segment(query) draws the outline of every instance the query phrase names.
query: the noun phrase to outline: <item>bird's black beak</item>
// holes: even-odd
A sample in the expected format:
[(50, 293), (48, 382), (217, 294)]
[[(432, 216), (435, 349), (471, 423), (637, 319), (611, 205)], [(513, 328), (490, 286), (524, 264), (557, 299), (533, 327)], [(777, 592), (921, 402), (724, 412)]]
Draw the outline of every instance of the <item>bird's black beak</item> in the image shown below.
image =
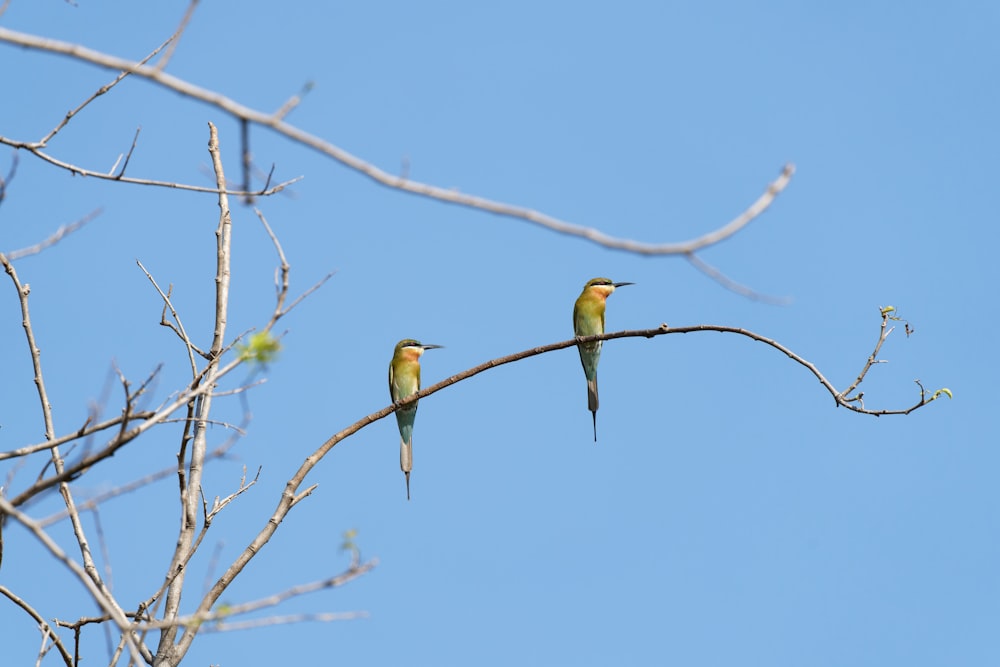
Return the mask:
[(628, 282), (616, 282), (618, 283), (613, 283), (613, 286), (616, 288), (629, 285), (633, 285), (636, 283)]
[(439, 349), (444, 347), (445, 346), (431, 344), (427, 344), (421, 346), (425, 351), (431, 349)]

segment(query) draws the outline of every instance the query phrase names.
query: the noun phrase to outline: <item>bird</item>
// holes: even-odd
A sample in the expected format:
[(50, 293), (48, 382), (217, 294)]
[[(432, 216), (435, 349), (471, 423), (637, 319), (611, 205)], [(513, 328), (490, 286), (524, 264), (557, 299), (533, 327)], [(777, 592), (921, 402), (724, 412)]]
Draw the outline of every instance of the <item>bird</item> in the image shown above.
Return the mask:
[[(586, 283), (574, 306), (573, 315), (574, 330), (577, 337), (582, 337), (603, 334), (605, 330), (605, 320), (606, 300), (617, 288), (634, 284), (630, 282), (616, 282), (604, 277), (596, 277)], [(597, 368), (602, 347), (602, 341), (578, 343), (578, 350), (587, 381), (588, 393), (588, 409), (592, 412), (595, 442), (597, 441), (596, 430), (596, 414), (598, 407)]]
[[(396, 344), (389, 368), (389, 391), (393, 403), (397, 403), (420, 390), (420, 358), (425, 351), (443, 347), (439, 345), (423, 344), (413, 339), (403, 339)], [(417, 409), (417, 402), (415, 401), (406, 406), (397, 409), (395, 413), (400, 434), (400, 467), (406, 478), (407, 499), (410, 500), (410, 474), (412, 467), (412, 432)]]

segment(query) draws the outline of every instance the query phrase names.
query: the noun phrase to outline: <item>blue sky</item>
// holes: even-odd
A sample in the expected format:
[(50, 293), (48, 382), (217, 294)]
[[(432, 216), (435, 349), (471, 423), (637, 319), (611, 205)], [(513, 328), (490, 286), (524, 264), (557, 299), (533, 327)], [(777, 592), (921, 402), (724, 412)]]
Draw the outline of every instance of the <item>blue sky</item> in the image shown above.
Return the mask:
[[(276, 109), (308, 81), (314, 88), (287, 120), (393, 173), (406, 163), (413, 179), (531, 208), (617, 236), (652, 242), (681, 241), (717, 228), (745, 209), (789, 161), (798, 167), (793, 181), (764, 217), (700, 257), (762, 293), (791, 297), (787, 307), (757, 303), (726, 291), (678, 258), (638, 258), (509, 219), (395, 192), (262, 128), (252, 131), (254, 160), (279, 180), (305, 176), (290, 192), (257, 202), (284, 245), (297, 293), (333, 269), (337, 274), (282, 322), (285, 351), (247, 398), (254, 419), (230, 458), (207, 468), (205, 497), (231, 494), (245, 464), (261, 481), (220, 516), (192, 570), (186, 607), (263, 526), (291, 473), (332, 433), (387, 404), (386, 369), (395, 341), (408, 336), (447, 347), (424, 356), (425, 385), (498, 356), (570, 337), (572, 303), (586, 279), (599, 275), (637, 283), (610, 298), (608, 329), (717, 324), (744, 327), (787, 344), (843, 388), (856, 376), (878, 336), (878, 307), (892, 304), (917, 333), (892, 333), (863, 388), (869, 408), (903, 408), (918, 400), (914, 378), (955, 395), (904, 417), (873, 418), (840, 410), (813, 377), (779, 353), (742, 337), (705, 333), (609, 342), (602, 358), (598, 445), (593, 445), (582, 370), (572, 348), (491, 371), (421, 401), (414, 437), (413, 501), (406, 503), (394, 419), (377, 422), (335, 448), (306, 481), (317, 485), (223, 599), (234, 605), (342, 571), (341, 533), (356, 528), (363, 558), (378, 557), (377, 569), (342, 589), (292, 599), (276, 613), (366, 610), (368, 619), (203, 636), (187, 659), (192, 664), (549, 665), (989, 665), (1000, 661), (1000, 513), (995, 395), (997, 117), (998, 7), (993, 3), (629, 3), (615, 7), (586, 3), (296, 3), (288, 8), (250, 1), (201, 4), (166, 71), (264, 112)], [(99, 207), (101, 216), (42, 255), (20, 260), (59, 434), (75, 430), (106, 391), (110, 416), (120, 409), (112, 362), (136, 383), (164, 363), (149, 400), (155, 406), (185, 381), (185, 350), (159, 322), (161, 304), (135, 259), (173, 289), (186, 328), (207, 345), (211, 332), (216, 201), (210, 196), (72, 177), (23, 153), (0, 210), (0, 250), (21, 249)], [(137, 79), (127, 80), (83, 111), (50, 145), (51, 154), (89, 168), (108, 170), (142, 126), (129, 175), (208, 185), (207, 121), (218, 124), (229, 176), (238, 174), (238, 126), (222, 112)], [(0, 25), (139, 60), (175, 30), (186, 3), (32, 3), (13, 0)], [(176, 482), (171, 479), (107, 504), (99, 516), (115, 590), (129, 607), (159, 586), (176, 532)], [(114, 74), (89, 65), (0, 43), (6, 104), (0, 104), (0, 136), (36, 140)], [(23, 529), (8, 527), (0, 582), (35, 602), (45, 618), (92, 615), (94, 604)], [(0, 295), (4, 383), (0, 451), (38, 442), (44, 435), (14, 291), (7, 280)], [(274, 251), (252, 210), (234, 206), (232, 333), (262, 325), (273, 307)], [(177, 425), (155, 431), (76, 483), (83, 498), (175, 462)], [(6, 657), (29, 665), (40, 643), (30, 618), (7, 602), (0, 605)], [(30, 484), (43, 462), (0, 463), (8, 496)], [(105, 639), (93, 627), (83, 635), (87, 663), (106, 661)], [(219, 420), (240, 421), (237, 398), (217, 402)], [(59, 508), (52, 497), (29, 510), (43, 517)], [(7, 173), (13, 153), (2, 149), (0, 172)], [(218, 426), (210, 445), (230, 435)], [(67, 525), (52, 530), (67, 545)]]

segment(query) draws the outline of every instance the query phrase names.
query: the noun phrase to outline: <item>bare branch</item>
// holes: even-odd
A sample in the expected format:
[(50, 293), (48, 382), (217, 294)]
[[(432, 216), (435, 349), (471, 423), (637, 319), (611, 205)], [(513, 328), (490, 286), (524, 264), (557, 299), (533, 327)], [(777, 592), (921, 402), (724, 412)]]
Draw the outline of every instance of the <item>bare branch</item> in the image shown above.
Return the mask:
[(292, 301), (285, 310), (281, 311), (274, 320), (275, 321), (279, 318), (285, 315), (296, 307), (301, 302), (310, 295), (317, 290), (331, 278), (336, 274), (336, 270), (328, 273)]
[[(241, 161), (243, 180), (243, 190), (249, 190), (251, 181), (253, 161), (250, 146), (250, 132), (249, 123), (245, 120), (241, 120), (240, 123), (242, 149), (241, 154), (242, 158)], [(244, 203), (248, 204), (252, 204), (255, 199), (251, 196), (244, 197)]]
[(211, 512), (205, 512), (204, 521), (207, 524), (211, 522), (218, 513), (239, 496), (248, 490), (257, 483), (262, 469), (259, 467), (253, 479), (248, 482), (246, 480), (246, 467), (244, 464), (243, 473), (238, 489), (221, 500), (216, 496)]
[(220, 212), (219, 225), (216, 232), (217, 240), (216, 308), (215, 330), (210, 354), (215, 357), (220, 354), (224, 344), (224, 337), (228, 314), (229, 287), (230, 281), (230, 253), (232, 224), (228, 198), (225, 192), (225, 179), (219, 146), (217, 130), (214, 124), (209, 123), (210, 137), (208, 149), (211, 156), (216, 176), (216, 182), (219, 193), (218, 198)]
[[(74, 117), (85, 107), (98, 97), (103, 95), (109, 91), (132, 72), (128, 70), (122, 70), (114, 80), (99, 89), (76, 108), (68, 112), (62, 120), (50, 132), (37, 142), (39, 148), (46, 146), (49, 141)], [(170, 38), (139, 62), (143, 65), (163, 49), (170, 42)]]
[(872, 352), (859, 374), (851, 385), (841, 393), (843, 397), (851, 394), (861, 383), (869, 370), (877, 361), (879, 351), (888, 336), (895, 328), (887, 326), (892, 310), (879, 309), (882, 319), (879, 337)]
[(270, 325), (271, 327), (283, 314), (282, 309), (289, 287), (289, 276), (290, 268), (280, 242), (269, 225), (264, 215), (259, 209), (255, 208), (254, 210), (264, 227), (276, 250), (280, 263), (280, 267), (276, 270), (275, 283), (277, 301)]
[(102, 209), (98, 208), (82, 218), (72, 223), (61, 226), (56, 232), (41, 242), (32, 246), (7, 253), (7, 259), (10, 261), (15, 261), (22, 258), (40, 253), (47, 248), (56, 244), (66, 236), (76, 231), (95, 218), (102, 213)]
[[(169, 295), (164, 293), (150, 273), (137, 258), (136, 263), (147, 277), (159, 294), (164, 302), (166, 308), (169, 308), (172, 316), (177, 324), (175, 331), (180, 337), (185, 344), (188, 352), (189, 361), (191, 368), (192, 376), (197, 378), (198, 372), (194, 356), (196, 348), (187, 334), (176, 310), (170, 300)], [(199, 354), (207, 359), (211, 357), (198, 350)]]
[(122, 415), (94, 425), (86, 424), (77, 431), (52, 440), (0, 453), (0, 461), (28, 455), (70, 442), (93, 434), (111, 427), (121, 424), (129, 419), (147, 419), (154, 415), (154, 412), (145, 411), (134, 413), (129, 416)]
[[(78, 510), (82, 512), (92, 510), (107, 500), (126, 494), (172, 475), (176, 473), (176, 466), (171, 466), (147, 475), (128, 483), (99, 494), (83, 502), (78, 504)], [(206, 455), (206, 460), (212, 460), (224, 457), (235, 443), (236, 439), (231, 439)], [(68, 513), (64, 510), (38, 520), (38, 525), (44, 528), (68, 517)], [(164, 420), (164, 424), (172, 420)]]
[(252, 629), (262, 627), (285, 624), (293, 624), (307, 622), (330, 622), (350, 620), (369, 617), (367, 612), (341, 612), (337, 613), (329, 612), (328, 613), (300, 614), (270, 617), (233, 623), (227, 623), (219, 622), (208, 626), (203, 629), (204, 632), (220, 632)]
[(180, 94), (214, 106), (241, 120), (267, 127), (295, 142), (313, 149), (382, 185), (420, 196), (534, 223), (558, 233), (582, 238), (603, 246), (644, 255), (670, 255), (691, 253), (729, 237), (764, 212), (787, 185), (794, 172), (794, 165), (787, 164), (779, 176), (753, 204), (737, 217), (722, 227), (692, 240), (676, 243), (646, 243), (610, 236), (596, 229), (573, 224), (533, 210), (407, 179), (387, 172), (333, 144), (283, 121), (280, 112), (269, 114), (249, 108), (215, 92), (202, 88), (154, 68), (74, 44), (36, 36), (0, 27), (0, 41), (68, 56), (103, 67), (129, 71)]
[(749, 287), (734, 281), (717, 269), (703, 260), (694, 253), (688, 253), (684, 256), (692, 265), (704, 274), (714, 280), (725, 288), (735, 293), (752, 300), (777, 305), (788, 305), (792, 301), (790, 297), (780, 297), (763, 294), (756, 291)]
[[(0, 177), (0, 205), (5, 200), (7, 188), (16, 174), (18, 163), (18, 155), (16, 151), (12, 153), (11, 165), (6, 177)], [(2, 10), (0, 10), (0, 14), (2, 14)]]
[[(141, 131), (141, 126), (138, 126), (134, 136), (133, 141), (127, 154), (125, 157), (124, 163), (120, 171), (116, 177), (116, 180), (120, 180), (123, 178), (129, 162), (136, 147), (138, 138)], [(108, 173), (113, 173), (115, 168), (112, 168)]]
[(162, 58), (156, 63), (155, 68), (162, 71), (166, 66), (173, 55), (179, 43), (181, 36), (192, 18), (195, 9), (198, 4), (199, 0), (191, 0), (185, 13), (176, 31), (171, 37), (169, 41), (170, 47), (164, 54)]
[[(333, 577), (293, 587), (265, 598), (237, 605), (227, 605), (213, 612), (201, 612), (167, 621), (153, 621), (143, 624), (143, 629), (154, 629), (180, 626), (197, 627), (201, 629), (202, 624), (220, 621), (237, 615), (249, 613), (262, 609), (275, 606), (291, 598), (325, 589), (339, 587), (362, 576), (378, 565), (377, 559), (372, 559)], [(237, 629), (232, 624), (228, 629)]]
[[(187, 467), (188, 481), (181, 495), (182, 519), (172, 561), (168, 569), (166, 595), (163, 611), (163, 620), (173, 621), (178, 615), (186, 572), (181, 566), (195, 551), (209, 525), (208, 516), (203, 523), (203, 529), (197, 543), (192, 546), (197, 520), (198, 501), (201, 494), (201, 481), (207, 446), (207, 426), (213, 398), (210, 390), (200, 396), (196, 403), (193, 418), (193, 435), (190, 461)], [(201, 385), (214, 389), (219, 375), (218, 362), (223, 351), (228, 312), (229, 296), (232, 224), (228, 198), (225, 192), (225, 176), (219, 146), (218, 130), (213, 123), (208, 123), (209, 133), (208, 149), (215, 173), (218, 190), (219, 222), (216, 231), (216, 262), (215, 289), (216, 293), (214, 334), (209, 353), (210, 360), (202, 374)], [(165, 660), (168, 655), (175, 664), (185, 655), (191, 643), (183, 640), (175, 645), (177, 626), (170, 626), (162, 632), (157, 648), (157, 660)], [(180, 461), (179, 472), (183, 476), (183, 465)]]
[(274, 117), (279, 120), (283, 119), (300, 104), (303, 98), (313, 89), (314, 85), (313, 81), (307, 81), (302, 87), (299, 92), (291, 97), (274, 113)]
[(24, 329), (34, 372), (34, 379), (39, 396), (45, 428), (45, 436), (48, 441), (54, 438), (54, 429), (51, 410), (42, 373), (40, 351), (37, 346), (31, 321), (28, 303), (28, 296), (30, 292), (30, 286), (21, 284), (16, 271), (8, 258), (5, 254), (0, 253), (0, 263), (12, 280), (18, 295), (22, 317), (22, 325)]
[[(127, 177), (121, 177), (101, 171), (90, 170), (58, 159), (48, 154), (35, 142), (26, 142), (0, 136), (0, 144), (5, 144), (18, 149), (22, 149), (51, 164), (77, 175), (112, 181), (204, 193), (218, 194), (219, 190), (215, 188), (150, 179)], [(250, 192), (229, 189), (224, 191), (227, 195), (238, 196), (250, 196), (261, 197), (270, 196), (281, 192), (291, 185), (304, 178), (300, 176), (263, 190)]]
[[(50, 481), (59, 484), (59, 489), (68, 513), (82, 558), (84, 568), (81, 572), (87, 580), (86, 584), (99, 599), (99, 604), (117, 618), (122, 618), (122, 611), (101, 578), (93, 559), (86, 536), (67, 481), (71, 478), (73, 473), (67, 471), (58, 447), (53, 445), (49, 450), (56, 474)], [(0, 252), (0, 262), (11, 277), (19, 296), (22, 314), (22, 324), (26, 335), (35, 374), (35, 380), (42, 408), (46, 440), (55, 439), (52, 412), (47, 395), (41, 369), (40, 352), (36, 344), (28, 307), (29, 288), (21, 283), (13, 266), (4, 254)], [(18, 520), (29, 528), (50, 548), (55, 545), (39, 526), (18, 512)], [(15, 508), (7, 500), (0, 498), (0, 506), (5, 514), (11, 514), (6, 507)], [(137, 657), (140, 650), (129, 637), (130, 651)], [(47, 487), (40, 481), (31, 488), (37, 493)], [(67, 557), (61, 559), (68, 565), (72, 563)]]
[(0, 584), (0, 593), (8, 598), (16, 605), (24, 610), (38, 625), (44, 640), (44, 638), (49, 637), (61, 655), (67, 667), (74, 667), (72, 657), (67, 650), (58, 636), (40, 614), (25, 601), (4, 586)]
[(42, 545), (74, 575), (89, 592), (99, 607), (110, 617), (124, 637), (133, 660), (139, 665), (143, 661), (143, 654), (151, 658), (147, 648), (137, 645), (128, 620), (125, 615), (84, 569), (69, 557), (41, 527), (29, 517), (21, 512), (4, 498), (0, 497), (0, 512), (12, 517), (30, 531)]
[[(154, 426), (159, 424), (181, 407), (209, 392), (211, 385), (196, 381), (173, 400), (161, 407), (148, 419), (112, 439), (99, 451), (66, 468), (54, 476), (39, 481), (11, 501), (12, 505), (19, 506), (35, 495), (53, 486), (69, 480), (99, 462), (108, 458), (124, 446)], [(217, 370), (215, 380), (221, 379), (243, 363), (243, 359), (237, 358)]]
[[(742, 328), (717, 325), (700, 325), (672, 328), (664, 324), (657, 328), (641, 330), (629, 330), (577, 338), (534, 348), (488, 361), (438, 382), (398, 402), (362, 418), (332, 436), (306, 458), (294, 475), (287, 482), (275, 510), (259, 533), (221, 576), (200, 604), (197, 614), (207, 614), (224, 591), (249, 562), (269, 541), (292, 507), (310, 492), (314, 486), (301, 493), (296, 493), (306, 476), (335, 445), (363, 428), (393, 413), (398, 409), (431, 395), (447, 387), (490, 369), (530, 357), (574, 346), (580, 343), (630, 337), (652, 338), (663, 335), (711, 331), (741, 335), (773, 347), (809, 370), (829, 392), (837, 404), (853, 411), (876, 416), (895, 414), (907, 414), (930, 402), (921, 388), (920, 401), (910, 408), (898, 410), (869, 410), (858, 406), (847, 400), (813, 364), (776, 341)], [(198, 629), (187, 628), (179, 646), (189, 645)]]

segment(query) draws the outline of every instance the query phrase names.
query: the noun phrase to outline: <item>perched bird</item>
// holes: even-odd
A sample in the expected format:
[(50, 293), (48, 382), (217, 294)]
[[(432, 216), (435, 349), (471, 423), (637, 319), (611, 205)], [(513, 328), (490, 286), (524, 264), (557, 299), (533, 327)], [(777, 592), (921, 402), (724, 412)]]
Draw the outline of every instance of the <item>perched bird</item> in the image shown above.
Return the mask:
[[(412, 339), (405, 339), (396, 344), (389, 368), (389, 387), (391, 399), (395, 403), (419, 391), (420, 387), (420, 357), (427, 350), (443, 347), (438, 345), (426, 345)], [(409, 479), (412, 466), (412, 433), (418, 402), (414, 402), (396, 410), (396, 417), (401, 438), (400, 443), (400, 465), (406, 479), (407, 499), (410, 499)]]
[[(628, 282), (613, 283), (609, 278), (598, 277), (587, 282), (574, 305), (573, 318), (575, 336), (580, 337), (603, 334), (605, 330), (605, 320), (606, 300), (618, 287), (635, 284)], [(588, 393), (588, 408), (592, 412), (594, 425), (594, 439), (596, 443), (596, 414), (598, 407), (597, 368), (602, 347), (602, 341), (578, 343), (578, 349), (587, 381)]]

